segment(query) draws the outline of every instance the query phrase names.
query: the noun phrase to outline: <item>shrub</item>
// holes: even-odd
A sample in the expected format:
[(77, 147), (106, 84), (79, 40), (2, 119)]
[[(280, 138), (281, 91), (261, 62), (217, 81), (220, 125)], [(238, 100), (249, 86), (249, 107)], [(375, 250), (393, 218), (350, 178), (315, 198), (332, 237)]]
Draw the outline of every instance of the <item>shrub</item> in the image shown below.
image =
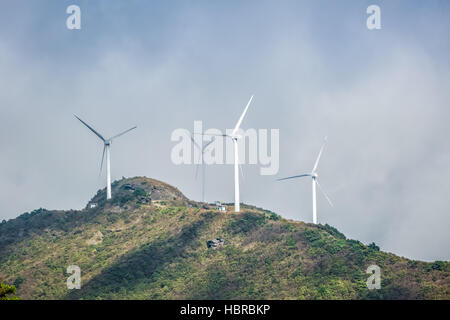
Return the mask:
[(286, 244), (290, 249), (297, 248), (297, 243), (291, 234), (288, 234), (286, 238)]
[(303, 233), (303, 234), (309, 242), (313, 243), (320, 240), (321, 238), (320, 232), (318, 230), (312, 229), (306, 229)]
[(320, 229), (327, 231), (330, 234), (338, 238), (342, 239), (346, 239), (345, 235), (337, 230), (337, 229), (327, 224), (323, 225), (318, 225)]
[(443, 261), (436, 261), (427, 266), (427, 271), (436, 270), (444, 270), (445, 266), (445, 262)]
[(275, 213), (271, 212), (269, 214), (269, 219), (272, 220), (277, 221), (281, 219), (281, 217)]
[(242, 233), (246, 233), (253, 229), (266, 223), (264, 215), (258, 214), (252, 212), (248, 212), (243, 214), (238, 218), (230, 222), (227, 229), (232, 233), (235, 234)]
[(20, 286), (25, 280), (23, 277), (19, 276), (18, 276), (15, 280), (13, 284), (15, 288), (16, 286), (17, 290)]
[(334, 254), (342, 250), (346, 246), (346, 242), (341, 239), (342, 240), (336, 240), (328, 241), (325, 246), (325, 251), (326, 249), (329, 253)]
[(137, 197), (143, 197), (147, 196), (147, 192), (143, 189), (137, 189), (132, 193)]
[(8, 285), (3, 283), (1, 277), (0, 279), (0, 300), (18, 300), (18, 298), (14, 296), (10, 296), (13, 295), (16, 293), (16, 289), (14, 285)]
[(380, 251), (379, 245), (378, 247), (373, 241), (371, 244), (369, 244), (368, 248), (374, 251)]

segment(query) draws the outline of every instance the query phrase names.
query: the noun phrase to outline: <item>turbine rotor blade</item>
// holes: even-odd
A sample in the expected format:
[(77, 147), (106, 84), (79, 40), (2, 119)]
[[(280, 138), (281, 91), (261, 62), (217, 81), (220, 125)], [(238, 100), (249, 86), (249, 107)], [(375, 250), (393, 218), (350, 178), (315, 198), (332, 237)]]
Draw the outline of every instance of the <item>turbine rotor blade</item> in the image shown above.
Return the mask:
[(202, 153), (204, 153), (207, 147), (212, 144), (215, 140), (215, 137), (213, 137), (210, 141), (203, 146), (203, 150)]
[(137, 126), (135, 126), (118, 134), (110, 138), (109, 140), (112, 140), (120, 136), (121, 136), (130, 131), (137, 128)]
[[(199, 153), (195, 171), (195, 180), (197, 180), (198, 172), (198, 168), (200, 164), (200, 159), (201, 159), (203, 163), (203, 158), (202, 154)], [(193, 138), (191, 134), (191, 140), (198, 149), (201, 150), (201, 149), (200, 145), (197, 144)]]
[(226, 137), (230, 137), (231, 139), (231, 136), (226, 134), (217, 134), (207, 133), (209, 134), (203, 133), (193, 133), (197, 135), (207, 136), (211, 136)]
[[(200, 158), (201, 158), (203, 162), (202, 156), (200, 153), (198, 156), (198, 161), (196, 165), (195, 172), (195, 180), (197, 180), (198, 175), (198, 171), (200, 164)], [(202, 148), (200, 146), (195, 140), (191, 134), (191, 140), (198, 149), (201, 150)]]
[(77, 116), (75, 114), (74, 116), (88, 128), (103, 141), (105, 141), (105, 138), (99, 133), (84, 121)]
[(104, 145), (102, 157), (101, 165), (99, 173), (99, 177), (100, 176), (102, 172), (102, 168), (105, 154), (106, 149), (106, 145)]
[(190, 136), (192, 142), (193, 142), (196, 147), (201, 150), (202, 149), (199, 144), (198, 144), (192, 136), (191, 134), (191, 138)]
[(233, 130), (231, 135), (234, 136), (239, 129), (242, 122), (245, 116), (249, 106), (252, 101), (253, 97), (253, 95), (252, 95), (245, 108), (243, 112), (235, 126)]
[(331, 200), (327, 194), (323, 189), (319, 183), (317, 179), (315, 179), (315, 181), (318, 186), (320, 190), (323, 194), (329, 203), (331, 207), (335, 207), (334, 206)]
[(313, 173), (316, 171), (319, 161), (321, 157), (322, 153), (327, 141), (327, 137), (325, 137), (324, 140), (324, 142), (321, 148), (318, 156), (315, 162), (314, 166), (312, 170), (312, 174)]
[(304, 174), (300, 175), (292, 176), (288, 177), (279, 179), (276, 180), (279, 181), (290, 179), (298, 178), (307, 176), (311, 176), (311, 174)]

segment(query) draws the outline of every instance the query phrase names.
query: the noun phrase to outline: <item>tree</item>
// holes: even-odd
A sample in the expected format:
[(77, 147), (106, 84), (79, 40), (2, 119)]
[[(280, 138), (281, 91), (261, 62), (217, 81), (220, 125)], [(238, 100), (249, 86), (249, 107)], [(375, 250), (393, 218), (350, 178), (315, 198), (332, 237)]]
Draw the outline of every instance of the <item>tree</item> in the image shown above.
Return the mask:
[(13, 295), (16, 293), (16, 289), (15, 286), (11, 285), (8, 285), (3, 283), (1, 277), (0, 280), (0, 300), (17, 300), (19, 299), (15, 296)]

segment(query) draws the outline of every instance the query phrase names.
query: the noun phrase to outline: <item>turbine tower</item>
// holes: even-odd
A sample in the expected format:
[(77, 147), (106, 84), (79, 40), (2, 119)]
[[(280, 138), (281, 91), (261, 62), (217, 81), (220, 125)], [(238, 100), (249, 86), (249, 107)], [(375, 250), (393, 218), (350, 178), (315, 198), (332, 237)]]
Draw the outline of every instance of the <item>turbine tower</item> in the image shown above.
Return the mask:
[[(239, 166), (238, 144), (238, 140), (243, 137), (237, 134), (237, 133), (251, 103), (254, 96), (252, 95), (245, 108), (234, 128), (230, 135), (224, 134), (214, 136), (218, 136), (227, 137), (232, 139), (234, 147), (234, 169), (235, 191), (235, 212), (240, 212), (239, 184), (239, 172), (240, 164)], [(202, 134), (205, 135), (215, 135), (213, 134)]]
[[(199, 155), (200, 159), (200, 163), (202, 166), (202, 202), (205, 202), (205, 165), (203, 159), (204, 154), (208, 146), (212, 144), (214, 142), (215, 138), (214, 136), (209, 142), (204, 145), (203, 144), (203, 138), (202, 140), (202, 144), (201, 146), (196, 142), (192, 136), (191, 135), (191, 139), (195, 146), (199, 149), (200, 153)], [(198, 163), (196, 167), (195, 178), (197, 178), (198, 174), (198, 168), (199, 164)]]
[(111, 183), (110, 162), (110, 149), (112, 141), (116, 138), (123, 135), (128, 132), (138, 127), (136, 126), (135, 126), (118, 134), (113, 136), (108, 139), (106, 139), (89, 125), (84, 121), (77, 116), (75, 114), (74, 116), (89, 129), (98, 137), (103, 141), (104, 145), (101, 164), (100, 171), (100, 175), (102, 170), (104, 158), (106, 152), (106, 187), (107, 191), (106, 194), (106, 198), (107, 200), (111, 199)]
[(321, 148), (318, 156), (316, 160), (313, 168), (310, 174), (304, 174), (278, 179), (277, 181), (304, 177), (309, 176), (312, 178), (312, 197), (313, 219), (313, 223), (317, 225), (317, 215), (316, 192), (316, 185), (317, 185), (331, 206), (333, 207), (333, 205), (330, 199), (326, 193), (322, 188), (318, 181), (318, 175), (316, 169), (317, 171), (318, 164), (327, 141), (327, 137), (325, 137), (324, 142)]
[(238, 141), (241, 137), (240, 135), (236, 135), (244, 118), (246, 114), (250, 104), (254, 96), (252, 95), (245, 108), (234, 128), (232, 132), (228, 137), (232, 139), (234, 146), (234, 167), (235, 189), (235, 212), (240, 212), (240, 201), (239, 180), (239, 164), (238, 145)]

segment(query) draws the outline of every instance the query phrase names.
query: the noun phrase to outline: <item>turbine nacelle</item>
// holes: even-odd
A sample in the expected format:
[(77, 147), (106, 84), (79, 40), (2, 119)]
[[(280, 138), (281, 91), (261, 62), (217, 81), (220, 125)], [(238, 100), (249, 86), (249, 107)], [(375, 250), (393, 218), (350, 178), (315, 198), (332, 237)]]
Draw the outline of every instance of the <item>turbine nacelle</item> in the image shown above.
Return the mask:
[(230, 135), (229, 137), (233, 140), (237, 141), (243, 137), (240, 135)]
[(318, 178), (318, 174), (316, 172), (312, 172), (314, 173), (311, 173), (311, 177), (314, 179), (317, 179)]

